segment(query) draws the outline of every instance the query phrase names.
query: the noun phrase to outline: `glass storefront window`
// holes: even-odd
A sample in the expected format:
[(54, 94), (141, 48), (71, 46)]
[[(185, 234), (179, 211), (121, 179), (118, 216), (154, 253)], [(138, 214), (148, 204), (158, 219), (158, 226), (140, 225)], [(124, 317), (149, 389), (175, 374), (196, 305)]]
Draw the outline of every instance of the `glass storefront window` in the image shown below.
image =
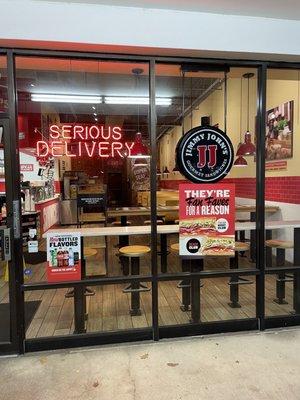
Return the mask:
[(266, 223), (266, 264), (267, 270), (265, 303), (267, 316), (288, 316), (300, 313), (299, 290), (299, 273), (297, 269), (289, 271), (289, 268), (299, 267), (300, 261), (298, 253), (299, 244), (299, 211), (300, 197), (298, 192), (299, 182), (298, 154), (299, 148), (299, 96), (300, 79), (299, 70), (269, 69), (267, 75), (267, 93), (265, 139), (265, 159), (266, 163), (265, 172), (265, 206), (276, 208), (276, 212)]
[[(16, 61), (17, 73), (19, 142), (21, 173), (22, 218), (23, 232), (24, 270), (27, 283), (60, 281), (95, 278), (120, 277), (149, 274), (151, 270), (150, 253), (150, 145), (148, 123), (149, 95), (149, 66), (145, 63), (17, 57)], [(34, 337), (68, 333), (73, 329), (67, 323), (74, 320), (73, 289), (58, 290), (64, 306), (54, 314), (50, 290), (46, 290), (39, 300), (45, 313), (41, 318), (46, 318)], [(127, 316), (133, 321), (122, 328), (152, 325), (150, 320), (144, 325), (135, 319), (146, 320), (144, 308), (139, 309), (137, 316), (133, 315), (127, 298), (135, 295), (136, 284), (143, 290), (142, 284), (132, 282), (128, 291), (128, 284), (112, 285), (110, 292), (103, 288), (109, 299), (105, 302), (105, 317), (116, 317), (116, 325), (112, 324), (111, 329), (122, 326), (122, 322), (118, 321), (115, 295), (127, 304)], [(64, 248), (47, 249), (47, 236), (67, 235), (81, 233), (81, 251)], [(86, 288), (86, 307), (92, 306), (85, 323), (87, 331), (95, 331), (97, 317), (102, 324), (102, 316), (91, 312), (98, 303), (94, 301), (99, 291), (92, 288)], [(121, 247), (132, 245), (134, 261), (126, 254), (120, 252)], [(49, 317), (54, 325), (47, 333), (43, 330)], [(28, 329), (28, 336), (33, 336), (35, 317)], [(141, 249), (135, 258), (134, 245)], [(151, 297), (149, 286), (144, 291)], [(65, 315), (62, 323), (60, 315), (61, 311)], [(142, 198), (147, 200), (143, 208)], [(128, 226), (130, 233), (123, 232)]]

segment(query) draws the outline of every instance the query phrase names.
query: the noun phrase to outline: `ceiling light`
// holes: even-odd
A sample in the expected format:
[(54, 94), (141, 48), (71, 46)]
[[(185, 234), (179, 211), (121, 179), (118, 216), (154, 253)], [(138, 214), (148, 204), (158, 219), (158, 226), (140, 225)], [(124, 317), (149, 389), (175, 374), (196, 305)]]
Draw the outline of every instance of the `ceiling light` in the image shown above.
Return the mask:
[(245, 158), (241, 156), (238, 156), (233, 165), (235, 167), (247, 167), (248, 164)]
[(94, 116), (97, 116), (97, 113), (93, 113)]
[(130, 151), (130, 156), (129, 154), (128, 158), (137, 158), (135, 157), (142, 158), (150, 158), (150, 155), (148, 155), (148, 147), (142, 143), (142, 136), (140, 132), (137, 132), (134, 140), (133, 145)]
[(248, 130), (245, 134), (244, 142), (241, 144), (239, 146), (236, 153), (237, 156), (248, 156), (255, 155), (256, 151), (255, 145), (251, 142), (251, 135)]
[(96, 123), (98, 120), (98, 118), (95, 118)]
[(96, 103), (98, 104), (102, 102), (102, 100), (101, 96), (87, 95), (80, 95), (58, 94), (40, 94), (34, 93), (32, 94), (31, 95), (31, 101), (42, 102), (46, 102), (67, 103), (86, 103), (84, 104)]
[(96, 107), (94, 106), (91, 107), (93, 108), (91, 109), (96, 110)]
[[(149, 105), (149, 97), (134, 97), (117, 96), (113, 97), (104, 97), (104, 103), (109, 104), (140, 105)], [(161, 106), (168, 106), (172, 104), (172, 100), (171, 98), (167, 98), (157, 97), (155, 100), (155, 104)]]
[(31, 83), (30, 85), (31, 87), (35, 87), (35, 84)]
[(148, 165), (148, 163), (145, 158), (140, 157), (138, 158), (134, 161), (134, 166), (144, 166)]

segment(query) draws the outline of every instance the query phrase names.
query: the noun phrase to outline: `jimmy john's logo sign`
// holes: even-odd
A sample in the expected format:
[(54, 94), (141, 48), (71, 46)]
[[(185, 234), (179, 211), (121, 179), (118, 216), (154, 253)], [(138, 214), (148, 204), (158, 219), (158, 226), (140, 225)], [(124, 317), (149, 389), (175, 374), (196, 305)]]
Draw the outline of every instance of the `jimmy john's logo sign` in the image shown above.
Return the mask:
[(232, 144), (228, 136), (220, 130), (214, 127), (205, 126), (207, 127), (196, 127), (187, 132), (180, 140), (177, 145), (176, 152), (176, 157), (177, 165), (181, 173), (189, 180), (196, 183), (209, 183), (216, 182), (224, 178), (228, 173), (232, 166), (234, 156), (234, 152)]

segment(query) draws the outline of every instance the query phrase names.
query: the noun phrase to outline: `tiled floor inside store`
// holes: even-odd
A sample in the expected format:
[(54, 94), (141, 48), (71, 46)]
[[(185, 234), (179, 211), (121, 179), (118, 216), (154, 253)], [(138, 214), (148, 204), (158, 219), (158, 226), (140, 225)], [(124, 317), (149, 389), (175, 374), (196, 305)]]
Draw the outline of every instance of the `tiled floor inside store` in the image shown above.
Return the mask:
[[(86, 326), (87, 332), (108, 331), (146, 327), (151, 326), (152, 322), (151, 305), (151, 291), (141, 293), (141, 316), (130, 316), (130, 295), (122, 292), (126, 284), (115, 284), (93, 287), (95, 294), (87, 297), (87, 321)], [(26, 332), (26, 338), (41, 337), (72, 334), (74, 330), (74, 313), (73, 298), (66, 298), (67, 288), (61, 289), (41, 290), (24, 293), (26, 301), (40, 301), (39, 306)], [(201, 281), (204, 285), (201, 289), (201, 321), (219, 321), (224, 320), (255, 317), (255, 277), (247, 277), (254, 283), (240, 286), (240, 308), (230, 308), (229, 303), (229, 291), (228, 278), (205, 279)], [(182, 293), (177, 281), (159, 282), (159, 325), (174, 325), (190, 323), (190, 312), (180, 310)], [(113, 276), (122, 275), (121, 265), (117, 256), (118, 250), (116, 246), (118, 238), (113, 237), (108, 240), (109, 255), (107, 269), (104, 264), (104, 248), (93, 238), (85, 238), (85, 246), (96, 248), (97, 253), (87, 259), (87, 273)], [(293, 291), (292, 282), (286, 283), (286, 299), (288, 303), (280, 305), (274, 302), (276, 286), (276, 276), (266, 276), (266, 315), (288, 315), (292, 310), (292, 295)], [(45, 263), (25, 266), (32, 271), (28, 281), (37, 282), (45, 281)], [(229, 268), (229, 260), (225, 258), (211, 258), (205, 261), (205, 270), (214, 270), (224, 268)], [(178, 256), (171, 251), (168, 257), (168, 272), (181, 272), (181, 267)], [(0, 285), (0, 303), (8, 302), (8, 284), (4, 281), (3, 270)], [(141, 258), (141, 274), (150, 274), (150, 255)], [(149, 245), (150, 239), (149, 235), (139, 237), (130, 237), (130, 243)], [(247, 252), (244, 257), (239, 256), (239, 268), (254, 268), (249, 259)], [(178, 235), (168, 235), (168, 245), (178, 241)], [(45, 240), (40, 243), (40, 250), (45, 250)], [(158, 264), (160, 269), (160, 260), (158, 256)], [(149, 288), (150, 283), (146, 283)]]

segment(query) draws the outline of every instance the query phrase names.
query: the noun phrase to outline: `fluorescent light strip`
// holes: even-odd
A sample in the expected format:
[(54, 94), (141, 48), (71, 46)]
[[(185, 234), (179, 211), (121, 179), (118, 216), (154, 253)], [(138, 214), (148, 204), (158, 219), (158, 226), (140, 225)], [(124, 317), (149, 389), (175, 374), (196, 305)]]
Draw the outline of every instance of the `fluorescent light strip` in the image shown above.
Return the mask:
[[(147, 97), (126, 97), (124, 96), (120, 97), (117, 96), (113, 97), (104, 97), (104, 103), (115, 105), (113, 104), (128, 105), (149, 105), (149, 98)], [(155, 101), (156, 105), (164, 106), (168, 106), (172, 104), (172, 100), (171, 98), (167, 98), (157, 97)]]
[(77, 103), (94, 104), (98, 104), (102, 103), (102, 97), (100, 96), (84, 95), (78, 95), (56, 94), (38, 94), (35, 93), (31, 94), (31, 101), (40, 102), (46, 102), (67, 103)]

